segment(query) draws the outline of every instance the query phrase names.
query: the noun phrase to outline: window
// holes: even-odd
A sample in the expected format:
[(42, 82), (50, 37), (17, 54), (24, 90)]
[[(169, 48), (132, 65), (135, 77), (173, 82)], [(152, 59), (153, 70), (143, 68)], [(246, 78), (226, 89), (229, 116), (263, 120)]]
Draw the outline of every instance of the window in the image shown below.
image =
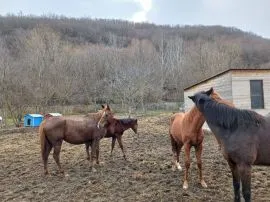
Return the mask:
[(263, 81), (261, 80), (250, 80), (250, 87), (251, 103), (251, 108), (254, 109), (263, 109), (264, 107), (264, 103), (263, 86)]

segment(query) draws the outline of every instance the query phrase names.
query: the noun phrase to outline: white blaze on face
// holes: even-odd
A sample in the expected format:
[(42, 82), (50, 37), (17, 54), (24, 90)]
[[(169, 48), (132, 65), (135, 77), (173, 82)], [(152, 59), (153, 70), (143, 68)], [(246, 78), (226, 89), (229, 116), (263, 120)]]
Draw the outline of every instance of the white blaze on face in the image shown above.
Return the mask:
[(105, 115), (105, 110), (102, 114), (102, 115), (97, 125), (98, 128), (100, 128), (100, 125), (101, 121)]

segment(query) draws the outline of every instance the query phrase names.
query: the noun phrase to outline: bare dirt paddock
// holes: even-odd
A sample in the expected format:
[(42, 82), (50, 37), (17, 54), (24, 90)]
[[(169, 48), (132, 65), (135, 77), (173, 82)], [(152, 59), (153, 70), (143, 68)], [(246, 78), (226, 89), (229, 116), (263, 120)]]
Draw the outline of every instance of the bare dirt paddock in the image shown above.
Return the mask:
[[(231, 175), (228, 166), (218, 149), (216, 141), (213, 136), (207, 135), (205, 139), (203, 156), (204, 172), (205, 178), (208, 188), (204, 189), (198, 184), (197, 171), (194, 154), (194, 148), (192, 151), (192, 160), (189, 185), (188, 191), (183, 191), (182, 187), (183, 179), (183, 172), (172, 171), (171, 166), (171, 159), (172, 159), (170, 142), (167, 134), (168, 128), (168, 113), (157, 117), (139, 118), (139, 138), (134, 137), (132, 131), (126, 131), (123, 138), (125, 148), (127, 152), (128, 161), (123, 160), (120, 149), (117, 144), (112, 159), (110, 156), (110, 139), (103, 139), (101, 142), (101, 152), (100, 156), (101, 164), (98, 168), (98, 172), (90, 172), (89, 165), (85, 155), (84, 145), (71, 145), (64, 142), (61, 154), (61, 162), (68, 176), (64, 177), (58, 173), (56, 165), (51, 155), (49, 159), (49, 166), (50, 176), (44, 177), (40, 154), (39, 138), (36, 132), (20, 134), (17, 133), (0, 135), (0, 201), (7, 201), (119, 201), (233, 201), (233, 196)], [(254, 201), (270, 201), (270, 175), (269, 168), (265, 167), (253, 167), (252, 178), (252, 197)], [(183, 167), (183, 160), (181, 164)]]

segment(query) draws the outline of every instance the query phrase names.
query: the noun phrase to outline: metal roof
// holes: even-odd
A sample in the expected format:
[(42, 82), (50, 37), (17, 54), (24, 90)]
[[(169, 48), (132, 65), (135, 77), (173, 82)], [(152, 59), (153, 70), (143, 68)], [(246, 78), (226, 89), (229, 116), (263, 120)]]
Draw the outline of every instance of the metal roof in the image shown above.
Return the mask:
[(37, 118), (38, 117), (43, 117), (43, 115), (39, 114), (27, 114), (24, 116), (29, 116)]
[(246, 68), (248, 69), (238, 68), (230, 68), (232, 69), (228, 69), (217, 74), (213, 76), (209, 77), (206, 79), (200, 81), (184, 88), (184, 91), (189, 89), (200, 84), (205, 82), (209, 80), (222, 75), (230, 71), (253, 71), (270, 70), (268, 67), (268, 69), (266, 68), (250, 69)]
[[(58, 113), (48, 113), (49, 115), (54, 116), (62, 116), (62, 114)], [(46, 113), (46, 115), (47, 115), (47, 114)]]

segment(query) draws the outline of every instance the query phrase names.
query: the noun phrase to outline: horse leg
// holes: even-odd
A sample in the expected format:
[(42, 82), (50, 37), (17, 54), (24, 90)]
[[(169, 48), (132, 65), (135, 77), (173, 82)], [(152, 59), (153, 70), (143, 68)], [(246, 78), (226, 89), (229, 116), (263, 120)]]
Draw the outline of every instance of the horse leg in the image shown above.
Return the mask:
[(237, 166), (236, 164), (229, 160), (228, 159), (228, 163), (230, 167), (232, 173), (233, 179), (234, 195), (234, 200), (235, 202), (239, 202), (241, 201), (240, 198), (240, 178)]
[(98, 143), (99, 144), (97, 140), (93, 140), (91, 143), (91, 156), (90, 163), (90, 167), (92, 171), (92, 172), (96, 172), (96, 168), (95, 170), (94, 166), (96, 163), (97, 147)]
[(85, 147), (87, 156), (87, 160), (90, 160), (90, 156), (89, 149), (91, 142), (87, 142), (86, 144), (85, 142)]
[(122, 151), (124, 159), (127, 160), (126, 157), (123, 146), (122, 141), (122, 135), (118, 136), (117, 135), (117, 140), (120, 147)]
[(54, 150), (53, 157), (59, 169), (60, 173), (64, 173), (64, 171), (61, 166), (60, 161), (60, 153), (62, 144), (62, 140), (61, 140), (57, 142), (56, 143), (54, 146)]
[(96, 147), (96, 164), (99, 164), (99, 142)]
[(196, 146), (195, 151), (196, 149), (196, 152), (197, 166), (199, 170), (199, 174), (200, 182), (202, 186), (202, 187), (207, 188), (207, 184), (205, 182), (203, 178), (202, 171), (202, 163), (201, 156), (203, 147), (202, 142), (200, 145)]
[(48, 157), (52, 148), (52, 145), (48, 142), (46, 140), (45, 144), (45, 148), (43, 152), (42, 150), (42, 156), (44, 167), (44, 173), (45, 175), (49, 174), (48, 171)]
[(182, 145), (178, 145), (176, 141), (175, 141), (171, 135), (170, 136), (172, 149), (173, 155), (173, 161), (172, 170), (175, 171), (175, 166), (178, 170), (182, 171), (182, 167), (180, 166), (179, 159), (180, 152)]
[(176, 156), (176, 165), (179, 171), (182, 171), (182, 167), (181, 167), (179, 162), (180, 162), (179, 158), (181, 149), (183, 145), (182, 143), (177, 145)]
[(188, 180), (187, 182), (188, 176), (188, 171), (190, 167), (190, 153), (191, 145), (189, 143), (185, 143), (184, 145), (185, 153), (185, 169), (184, 180), (183, 189), (186, 189), (184, 190), (188, 189)]
[(250, 202), (251, 200), (251, 165), (245, 164), (242, 164), (238, 165), (238, 168), (241, 180), (242, 186), (242, 193), (245, 200), (245, 202)]
[(112, 137), (111, 150), (111, 155), (112, 157), (112, 153), (115, 145), (116, 137)]

